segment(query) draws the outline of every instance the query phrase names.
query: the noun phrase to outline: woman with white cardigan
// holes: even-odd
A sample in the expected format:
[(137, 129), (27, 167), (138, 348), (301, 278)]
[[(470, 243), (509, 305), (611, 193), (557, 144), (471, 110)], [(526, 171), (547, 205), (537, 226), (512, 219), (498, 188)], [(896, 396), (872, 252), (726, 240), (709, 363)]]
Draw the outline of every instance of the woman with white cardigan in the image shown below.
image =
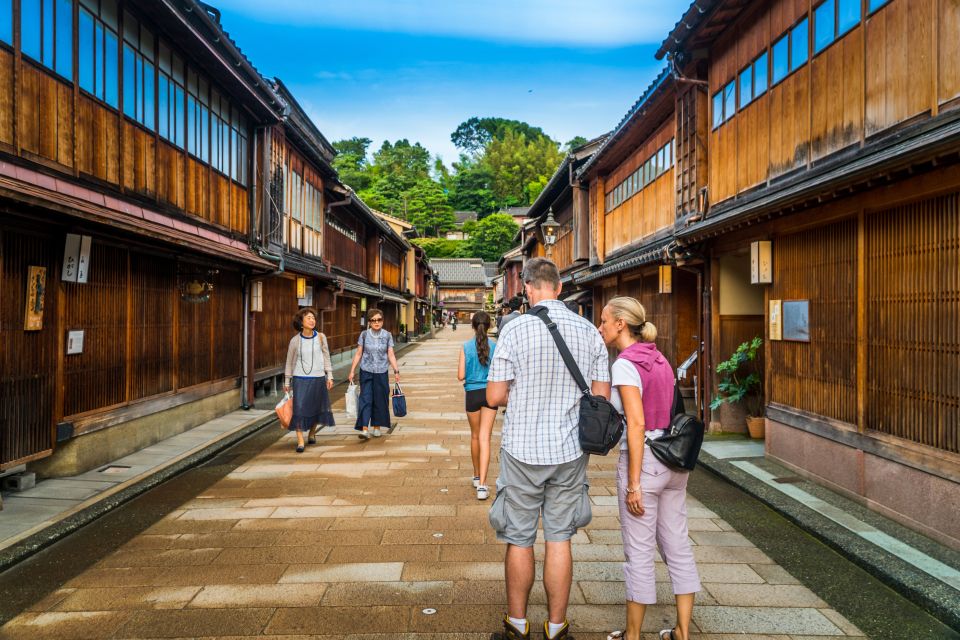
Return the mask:
[(326, 336), (316, 330), (317, 312), (311, 308), (303, 308), (295, 315), (293, 323), (298, 332), (291, 340), (288, 349), (284, 377), (284, 391), (293, 395), (293, 416), (288, 429), (297, 431), (297, 454), (304, 451), (304, 431), (308, 431), (307, 444), (315, 444), (316, 429), (335, 425), (328, 392), (333, 386), (331, 357)]

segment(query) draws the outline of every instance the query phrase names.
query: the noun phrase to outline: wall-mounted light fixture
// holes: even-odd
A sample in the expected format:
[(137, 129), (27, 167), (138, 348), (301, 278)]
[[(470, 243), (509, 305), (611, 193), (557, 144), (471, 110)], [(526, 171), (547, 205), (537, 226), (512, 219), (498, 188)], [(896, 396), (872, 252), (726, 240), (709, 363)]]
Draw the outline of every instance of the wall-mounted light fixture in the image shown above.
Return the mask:
[(263, 312), (263, 281), (255, 281), (251, 283), (250, 312)]
[(659, 265), (659, 293), (664, 294), (672, 293), (672, 265)]
[(552, 207), (549, 208), (547, 217), (541, 225), (541, 230), (543, 235), (545, 247), (548, 255), (550, 254), (552, 246), (556, 243), (560, 225), (556, 221), (553, 216)]
[(772, 241), (755, 241), (751, 243), (751, 284), (768, 284), (772, 283)]

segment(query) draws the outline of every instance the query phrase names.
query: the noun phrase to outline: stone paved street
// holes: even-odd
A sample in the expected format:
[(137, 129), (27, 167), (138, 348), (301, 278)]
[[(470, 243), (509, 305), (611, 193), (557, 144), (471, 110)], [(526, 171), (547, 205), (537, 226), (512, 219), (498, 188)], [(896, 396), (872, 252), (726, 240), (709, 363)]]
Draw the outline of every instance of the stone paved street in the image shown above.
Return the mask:
[[(290, 637), (488, 638), (506, 607), (501, 572), (504, 546), (496, 542), (485, 517), (489, 503), (477, 502), (470, 481), (469, 432), (463, 412), (463, 392), (454, 378), (458, 346), (470, 333), (447, 331), (407, 352), (401, 360), (410, 413), (390, 435), (362, 443), (353, 433), (338, 401), (340, 426), (300, 456), (294, 453), (292, 435), (285, 436), (4, 626), (0, 637), (13, 639), (285, 636)], [(705, 589), (697, 598), (694, 638), (805, 639), (830, 636), (863, 637), (859, 631), (718, 516), (691, 498), (689, 505), (691, 536)], [(569, 615), (577, 639), (602, 639), (624, 624), (622, 557), (614, 482), (615, 455), (593, 459), (590, 468), (594, 521), (574, 538), (575, 578)], [(648, 610), (645, 639), (672, 622), (671, 596), (663, 564), (658, 565), (661, 604)], [(542, 586), (534, 589), (530, 617), (536, 625), (545, 615)]]

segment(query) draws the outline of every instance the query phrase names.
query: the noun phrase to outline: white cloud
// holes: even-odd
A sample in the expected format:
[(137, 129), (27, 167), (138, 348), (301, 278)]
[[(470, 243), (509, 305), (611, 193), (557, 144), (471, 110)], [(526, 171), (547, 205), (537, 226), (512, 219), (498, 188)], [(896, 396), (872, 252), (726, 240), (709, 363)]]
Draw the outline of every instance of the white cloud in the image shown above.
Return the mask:
[(687, 4), (686, 0), (596, 0), (592, 1), (572, 0), (427, 0), (273, 0), (267, 4), (259, 0), (221, 0), (221, 6), (247, 15), (259, 21), (300, 26), (309, 25), (423, 35), (464, 37), (486, 40), (519, 43), (609, 47), (660, 42), (680, 17)]

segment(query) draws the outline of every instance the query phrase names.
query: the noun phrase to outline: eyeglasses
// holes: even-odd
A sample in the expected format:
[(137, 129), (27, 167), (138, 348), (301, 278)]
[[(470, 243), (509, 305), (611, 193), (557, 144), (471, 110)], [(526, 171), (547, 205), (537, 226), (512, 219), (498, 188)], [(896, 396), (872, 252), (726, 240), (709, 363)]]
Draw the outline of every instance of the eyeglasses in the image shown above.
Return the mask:
[(383, 322), (383, 318), (374, 318), (369, 321), (372, 323), (381, 323)]

